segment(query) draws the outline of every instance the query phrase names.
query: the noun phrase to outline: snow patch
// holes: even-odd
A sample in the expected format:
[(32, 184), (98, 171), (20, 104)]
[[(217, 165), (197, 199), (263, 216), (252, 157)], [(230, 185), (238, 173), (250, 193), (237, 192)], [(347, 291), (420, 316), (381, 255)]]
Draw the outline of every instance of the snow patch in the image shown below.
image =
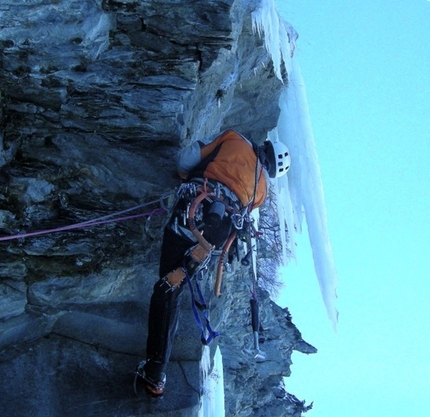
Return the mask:
[(202, 405), (199, 412), (199, 417), (225, 417), (224, 394), (224, 382), (222, 356), (219, 347), (217, 346), (214, 358), (214, 363), (211, 371), (210, 347), (204, 346), (201, 363), (201, 367), (203, 375), (203, 379), (204, 383), (203, 388)]

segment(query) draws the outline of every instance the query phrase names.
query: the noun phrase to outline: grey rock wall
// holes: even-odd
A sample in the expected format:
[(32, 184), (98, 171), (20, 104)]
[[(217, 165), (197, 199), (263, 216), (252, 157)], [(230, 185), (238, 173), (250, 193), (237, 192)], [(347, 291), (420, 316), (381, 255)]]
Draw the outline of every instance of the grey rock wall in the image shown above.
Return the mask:
[[(219, 1), (3, 0), (0, 7), (0, 237), (59, 228), (111, 215), (136, 206), (140, 208), (120, 216), (145, 214), (163, 205), (179, 182), (174, 169), (174, 155), (183, 146), (230, 126), (258, 142), (275, 126), (279, 112), (276, 104), (281, 83), (274, 75), (270, 59), (260, 38), (251, 30), (251, 14), (260, 1)], [(184, 294), (181, 323), (169, 371), (168, 391), (163, 400), (155, 402), (133, 394), (133, 370), (144, 355), (147, 312), (151, 288), (157, 277), (159, 247), (165, 215), (144, 216), (138, 218), (0, 241), (0, 380), (0, 416), (65, 416), (198, 415), (202, 393), (201, 348), (198, 330), (189, 308), (189, 294)], [(212, 315), (222, 334), (219, 341), (225, 361), (227, 415), (300, 415), (304, 405), (278, 387), (283, 376), (289, 376), (292, 350), (311, 353), (316, 350), (305, 343), (287, 315), (263, 293), (262, 345), (270, 358), (260, 365), (244, 354), (250, 335), (246, 273), (234, 262), (224, 281), (224, 294), (219, 300), (209, 296)]]

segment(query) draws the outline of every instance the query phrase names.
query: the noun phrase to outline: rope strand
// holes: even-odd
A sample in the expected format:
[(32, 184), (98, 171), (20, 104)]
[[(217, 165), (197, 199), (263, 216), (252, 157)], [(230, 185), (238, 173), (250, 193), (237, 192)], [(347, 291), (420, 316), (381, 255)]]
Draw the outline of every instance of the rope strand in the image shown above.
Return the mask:
[(153, 201), (124, 210), (94, 219), (61, 227), (50, 229), (7, 236), (0, 237), (0, 241), (6, 241), (28, 237), (36, 236), (53, 233), (78, 229), (81, 228), (122, 221), (139, 218), (140, 217), (150, 217), (154, 215), (161, 215), (167, 211), (163, 208), (157, 208), (149, 212), (128, 216), (112, 218), (112, 217), (127, 213), (147, 206), (153, 204), (159, 200), (155, 200)]

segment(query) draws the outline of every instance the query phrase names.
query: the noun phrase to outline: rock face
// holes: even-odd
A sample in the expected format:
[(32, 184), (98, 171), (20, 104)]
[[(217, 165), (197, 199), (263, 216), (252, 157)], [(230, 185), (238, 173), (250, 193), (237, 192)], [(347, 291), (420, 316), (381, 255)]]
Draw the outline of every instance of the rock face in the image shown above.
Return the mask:
[[(259, 36), (252, 32), (251, 15), (261, 1), (117, 0), (3, 0), (0, 5), (0, 268), (0, 377), (0, 416), (129, 416), (134, 415), (197, 416), (200, 408), (202, 379), (200, 335), (189, 308), (190, 294), (184, 294), (181, 323), (168, 374), (168, 391), (162, 401), (154, 402), (133, 393), (133, 370), (144, 356), (147, 310), (152, 286), (157, 277), (159, 247), (165, 214), (160, 215), (178, 183), (174, 163), (175, 153), (183, 146), (231, 127), (260, 143), (268, 132), (276, 125), (281, 81), (274, 75), (272, 63)], [(264, 415), (299, 416), (307, 407), (280, 387), (281, 376), (289, 376), (292, 350), (311, 353), (316, 350), (303, 341), (287, 312), (279, 308), (262, 291), (262, 348), (267, 352), (267, 361), (258, 364), (245, 352), (250, 343), (248, 272), (234, 261), (224, 279), (222, 298), (209, 297), (214, 321), (221, 325), (219, 343), (223, 354), (226, 391), (226, 416)], [(29, 232), (52, 231), (19, 238), (6, 238)], [(209, 272), (205, 289), (210, 292), (211, 278)], [(114, 214), (119, 218), (137, 216), (132, 219), (114, 221)]]

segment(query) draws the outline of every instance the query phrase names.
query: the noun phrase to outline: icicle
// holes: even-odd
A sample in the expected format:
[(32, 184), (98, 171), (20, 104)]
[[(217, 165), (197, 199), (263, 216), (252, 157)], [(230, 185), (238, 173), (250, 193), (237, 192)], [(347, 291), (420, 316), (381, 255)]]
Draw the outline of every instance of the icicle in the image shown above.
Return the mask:
[(337, 323), (337, 311), (335, 307), (337, 274), (335, 270), (330, 240), (328, 236), (324, 197), (318, 162), (314, 146), (313, 136), (311, 128), (305, 90), (299, 69), (293, 57), (297, 35), (294, 29), (279, 16), (274, 0), (261, 0), (260, 7), (252, 13), (252, 22), (253, 32), (264, 38), (265, 47), (271, 56), (277, 78), (283, 82), (282, 69), (284, 64), (288, 74), (288, 87), (285, 87), (280, 99), (281, 114), (276, 129), (269, 133), (269, 139), (283, 141), (289, 148), (292, 160), (291, 168), (287, 175), (276, 181), (278, 211), (280, 220), (284, 259), (287, 258), (286, 228), (289, 236), (288, 248), (295, 258), (295, 233), (301, 233), (303, 219), (305, 214), (308, 227), (309, 238), (313, 253), (315, 269), (328, 315), (335, 328)]
[(280, 102), (281, 113), (278, 121), (277, 134), (281, 140), (289, 147), (292, 163), (286, 179), (287, 183), (281, 186), (282, 190), (288, 189), (290, 201), (285, 201), (282, 197), (278, 201), (278, 206), (287, 214), (286, 221), (288, 227), (290, 240), (290, 248), (294, 246), (294, 231), (301, 232), (301, 226), (305, 215), (308, 228), (309, 239), (312, 250), (315, 270), (319, 283), (322, 296), (329, 318), (336, 328), (338, 313), (335, 306), (336, 296), (337, 277), (328, 230), (326, 210), (323, 187), (317, 154), (316, 153), (304, 83), (297, 63), (294, 59), (290, 76), (290, 82), (281, 95)]
[(281, 18), (277, 10), (276, 5), (274, 0), (262, 0), (259, 8), (252, 13), (252, 26), (254, 33), (258, 33), (259, 36), (264, 38), (265, 47), (271, 56), (273, 63), (275, 73), (278, 79), (284, 82), (282, 75), (282, 64), (284, 64), (288, 74), (291, 68), (290, 62), (294, 52), (295, 46), (294, 42), (297, 36), (295, 30)]

